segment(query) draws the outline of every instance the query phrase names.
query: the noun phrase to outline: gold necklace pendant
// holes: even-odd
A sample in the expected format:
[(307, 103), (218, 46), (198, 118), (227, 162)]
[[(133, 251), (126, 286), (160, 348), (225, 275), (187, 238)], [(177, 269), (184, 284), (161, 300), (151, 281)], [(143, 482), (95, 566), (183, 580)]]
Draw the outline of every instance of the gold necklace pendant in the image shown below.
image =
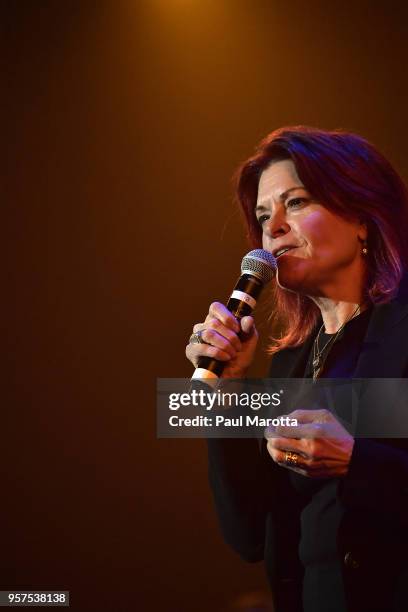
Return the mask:
[(314, 369), (320, 368), (321, 363), (320, 356), (321, 355), (317, 355), (313, 360), (312, 364)]
[(321, 367), (318, 368), (313, 370), (313, 380), (315, 381), (318, 377), (320, 373)]
[[(317, 379), (323, 367), (326, 360), (328, 354), (338, 338), (340, 334), (346, 325), (357, 313), (360, 309), (360, 305), (358, 305), (353, 314), (342, 324), (338, 330), (327, 342), (321, 350), (319, 350), (318, 342), (322, 330), (325, 324), (322, 324), (316, 337), (313, 344), (313, 358), (312, 362), (313, 370), (313, 380)], [(326, 351), (326, 355), (323, 359), (323, 355)]]

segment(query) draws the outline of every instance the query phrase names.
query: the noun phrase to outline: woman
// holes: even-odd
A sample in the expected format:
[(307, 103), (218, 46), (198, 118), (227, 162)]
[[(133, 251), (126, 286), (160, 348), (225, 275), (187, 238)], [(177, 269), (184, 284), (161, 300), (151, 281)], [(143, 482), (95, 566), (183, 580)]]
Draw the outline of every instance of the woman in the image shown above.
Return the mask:
[[(283, 336), (274, 341), (270, 377), (401, 378), (408, 376), (408, 250), (406, 238), (408, 227), (408, 196), (404, 183), (389, 163), (367, 140), (346, 131), (326, 131), (299, 126), (279, 129), (262, 141), (254, 156), (241, 165), (237, 174), (237, 199), (243, 211), (252, 245), (268, 250), (277, 257), (278, 267), (274, 288), (275, 310), (284, 328)], [(354, 439), (326, 409), (297, 411), (299, 425), (295, 432), (280, 427), (277, 435), (264, 439), (260, 451), (256, 440), (209, 440), (209, 474), (224, 537), (247, 561), (265, 560), (277, 612), (386, 612), (408, 610), (408, 445), (406, 439)], [(258, 336), (251, 316), (238, 321), (219, 303), (213, 303), (204, 322), (196, 324), (185, 354), (195, 366), (203, 354), (226, 362), (223, 377), (244, 378), (253, 358)]]

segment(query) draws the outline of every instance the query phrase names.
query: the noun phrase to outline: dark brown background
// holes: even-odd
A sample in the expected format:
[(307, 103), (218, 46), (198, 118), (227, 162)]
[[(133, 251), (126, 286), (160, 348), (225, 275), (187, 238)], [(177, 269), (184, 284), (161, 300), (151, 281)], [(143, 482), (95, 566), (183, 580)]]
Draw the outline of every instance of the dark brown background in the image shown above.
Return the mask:
[[(5, 193), (2, 204), (6, 269), (3, 296), (4, 397), (2, 416), (1, 588), (70, 588), (73, 610), (226, 610), (248, 591), (267, 588), (261, 567), (244, 564), (221, 542), (206, 481), (205, 448), (201, 440), (156, 440), (155, 435), (155, 377), (188, 377), (192, 371), (184, 356), (184, 347), (193, 323), (203, 318), (210, 300), (227, 298), (246, 247), (239, 218), (232, 204), (229, 180), (234, 168), (266, 133), (282, 125), (303, 123), (326, 128), (341, 127), (354, 130), (373, 140), (407, 178), (407, 19), (400, 2), (350, 2), (259, 0), (2, 1), (3, 56), (3, 132), (6, 138)], [(260, 356), (253, 373), (263, 374), (266, 360)], [(261, 312), (260, 321), (264, 341), (268, 330)]]

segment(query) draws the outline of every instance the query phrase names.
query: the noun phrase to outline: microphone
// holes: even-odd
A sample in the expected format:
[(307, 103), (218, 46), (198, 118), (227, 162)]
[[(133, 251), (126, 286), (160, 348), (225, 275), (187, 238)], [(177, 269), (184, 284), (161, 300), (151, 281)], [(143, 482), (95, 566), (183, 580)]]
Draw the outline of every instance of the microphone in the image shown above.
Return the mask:
[[(263, 287), (274, 277), (277, 266), (276, 258), (268, 251), (261, 249), (256, 249), (251, 251), (243, 258), (241, 266), (241, 275), (236, 284), (227, 304), (227, 309), (236, 317), (238, 321), (243, 317), (251, 314), (255, 308), (257, 300)], [(198, 365), (191, 379), (202, 379), (217, 378), (221, 375), (226, 363), (222, 362), (210, 357), (203, 356), (198, 359)]]

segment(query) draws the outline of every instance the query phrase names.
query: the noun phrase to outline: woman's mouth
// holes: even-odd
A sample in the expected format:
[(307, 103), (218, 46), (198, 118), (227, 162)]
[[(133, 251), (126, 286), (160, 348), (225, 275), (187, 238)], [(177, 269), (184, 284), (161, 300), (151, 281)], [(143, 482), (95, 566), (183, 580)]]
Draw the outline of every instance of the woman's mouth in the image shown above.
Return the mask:
[(279, 258), (280, 258), (290, 251), (298, 247), (285, 247), (283, 248), (278, 250), (275, 256), (277, 260)]

